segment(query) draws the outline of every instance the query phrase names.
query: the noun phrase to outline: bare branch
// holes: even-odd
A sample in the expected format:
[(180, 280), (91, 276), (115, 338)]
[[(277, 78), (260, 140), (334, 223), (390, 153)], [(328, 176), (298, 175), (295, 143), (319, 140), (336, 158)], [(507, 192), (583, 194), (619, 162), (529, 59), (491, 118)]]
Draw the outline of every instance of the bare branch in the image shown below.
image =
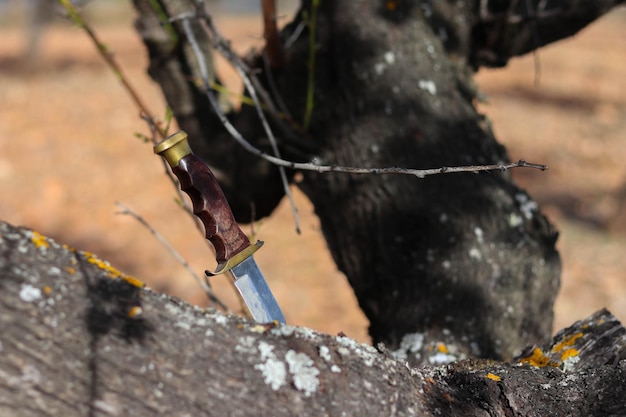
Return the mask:
[(151, 130), (153, 130), (162, 138), (166, 138), (166, 132), (159, 128), (156, 120), (152, 115), (149, 109), (124, 73), (121, 66), (117, 62), (112, 54), (104, 43), (100, 41), (95, 32), (69, 0), (57, 0), (64, 7), (73, 23), (77, 25), (85, 31), (96, 47), (98, 52), (115, 75), (122, 84), (124, 88), (140, 111), (142, 118), (148, 122)]
[(199, 279), (200, 278), (191, 267), (187, 261), (175, 250), (163, 236), (159, 233), (142, 217), (120, 202), (116, 202), (116, 205), (122, 209), (117, 214), (129, 215), (139, 222), (143, 226), (161, 243), (177, 262), (181, 264), (191, 275), (207, 296), (210, 301), (226, 312), (230, 311), (226, 305), (215, 295), (208, 281)]
[[(397, 167), (369, 168), (350, 167), (333, 165), (319, 165), (315, 163), (302, 163), (290, 161), (264, 152), (253, 145), (246, 139), (228, 119), (221, 109), (218, 101), (212, 89), (203, 55), (198, 45), (188, 20), (199, 17), (189, 12), (171, 18), (172, 21), (182, 20), (184, 30), (198, 61), (199, 66), (206, 96), (219, 120), (234, 139), (247, 151), (278, 166), (298, 170), (314, 171), (320, 173), (333, 172), (355, 174), (389, 174), (412, 175), (422, 179), (427, 176), (450, 173), (490, 171), (504, 171), (518, 167), (525, 167), (543, 170), (549, 169), (546, 165), (531, 163), (521, 160), (517, 162), (483, 165), (478, 165), (436, 168), (432, 169), (414, 169)], [(206, 17), (199, 16), (205, 20)]]
[[(257, 113), (270, 142), (273, 151), (277, 158), (280, 158), (280, 153), (273, 133), (265, 116), (256, 92), (255, 88), (243, 67), (242, 63), (234, 53), (231, 57), (231, 62), (243, 81), (245, 86), (254, 102)], [(182, 24), (187, 37), (196, 56), (204, 85), (206, 91), (210, 91), (210, 86), (207, 68), (205, 62), (205, 58), (199, 46), (191, 28), (189, 19), (183, 19)], [(293, 199), (284, 167), (279, 166), (279, 170), (282, 184), (291, 206), (297, 233), (301, 233), (297, 208)], [(209, 18), (202, 19), (205, 23), (214, 40), (218, 39), (218, 35)], [(224, 51), (220, 46), (223, 42), (213, 42), (217, 50)]]
[(262, 8), (264, 24), (264, 36), (266, 43), (265, 52), (271, 68), (280, 68), (283, 64), (283, 53), (276, 21), (276, 0), (262, 0)]

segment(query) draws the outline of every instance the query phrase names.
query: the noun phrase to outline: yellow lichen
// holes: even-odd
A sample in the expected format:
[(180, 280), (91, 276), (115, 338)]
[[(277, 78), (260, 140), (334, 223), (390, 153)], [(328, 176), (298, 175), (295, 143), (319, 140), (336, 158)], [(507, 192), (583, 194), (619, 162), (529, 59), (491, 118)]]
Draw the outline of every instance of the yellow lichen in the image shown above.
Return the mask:
[(143, 313), (143, 309), (139, 306), (132, 306), (134, 307), (130, 308), (127, 314), (129, 318), (134, 318), (142, 314)]
[(572, 346), (575, 344), (576, 340), (583, 336), (583, 332), (579, 332), (577, 333), (572, 335), (565, 338), (559, 343), (553, 346), (552, 351), (552, 352), (556, 353), (561, 352), (564, 348)]
[(398, 6), (398, 1), (396, 0), (389, 0), (385, 2), (385, 6), (387, 10), (392, 11), (396, 10), (396, 9)]
[(492, 373), (489, 373), (485, 376), (489, 379), (496, 381), (500, 381), (501, 379), (501, 377), (496, 375)]
[(35, 244), (36, 247), (41, 248), (48, 248), (49, 244), (46, 237), (35, 231), (32, 231), (31, 241)]
[(142, 288), (146, 285), (141, 281), (138, 279), (131, 276), (126, 275), (122, 275), (120, 278), (124, 280), (129, 284), (135, 287)]
[(564, 351), (561, 356), (561, 360), (564, 361), (572, 357), (578, 356), (579, 352), (578, 349), (573, 348), (569, 348)]
[(46, 286), (43, 287), (43, 290), (44, 294), (49, 295), (52, 293), (52, 288), (46, 285)]
[(525, 363), (535, 367), (539, 367), (552, 366), (557, 367), (560, 365), (553, 361), (547, 356), (544, 353), (541, 349), (537, 347), (533, 351), (531, 355), (523, 358), (520, 361), (520, 363)]
[(82, 252), (86, 259), (88, 263), (94, 264), (99, 268), (107, 272), (111, 278), (119, 278), (124, 280), (131, 285), (137, 287), (141, 288), (145, 285), (141, 281), (133, 277), (124, 274), (110, 265), (109, 263), (101, 260), (91, 253), (89, 252)]
[(65, 270), (71, 275), (73, 275), (77, 272), (76, 271), (73, 267), (67, 266), (69, 267), (65, 267)]
[(437, 348), (438, 352), (443, 353), (448, 353), (449, 351), (447, 347), (444, 343), (439, 342), (437, 345)]

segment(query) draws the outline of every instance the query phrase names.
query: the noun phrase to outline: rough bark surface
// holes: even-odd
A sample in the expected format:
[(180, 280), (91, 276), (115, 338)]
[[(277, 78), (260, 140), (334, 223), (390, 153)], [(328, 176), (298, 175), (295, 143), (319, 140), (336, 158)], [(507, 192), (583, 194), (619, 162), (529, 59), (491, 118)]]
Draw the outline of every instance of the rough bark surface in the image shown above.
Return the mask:
[(586, 1), (582, 0), (554, 1), (533, 0), (529, 1), (490, 0), (481, 2), (477, 13), (478, 23), (474, 26), (472, 34), (472, 51), (470, 60), (475, 67), (486, 66), (496, 67), (506, 65), (510, 58), (525, 54), (545, 45), (573, 35), (590, 23), (600, 17), (617, 4), (623, 3), (623, 0), (606, 0)]
[[(408, 335), (418, 332), (455, 346), (461, 355), (500, 359), (512, 358), (527, 344), (545, 342), (550, 336), (553, 302), (559, 287), (560, 260), (554, 245), (558, 235), (538, 209), (536, 203), (504, 173), (417, 178), (396, 176), (356, 176), (305, 172), (299, 185), (313, 203), (334, 260), (347, 277), (369, 321), (372, 338), (397, 349)], [(471, 72), (480, 65), (503, 65), (509, 58), (576, 32), (619, 2), (561, 2), (557, 8), (547, 1), (518, 2), (386, 1), (320, 1), (315, 24), (315, 105), (307, 133), (278, 129), (285, 124), (275, 120), (282, 155), (298, 161), (316, 159), (324, 164), (365, 167), (398, 166), (420, 168), (505, 162), (508, 158), (505, 149), (497, 143), (486, 119), (472, 105), (478, 95)], [(161, 86), (182, 128), (186, 130), (196, 151), (219, 170), (225, 191), (240, 221), (250, 220), (250, 204), (255, 204), (257, 216), (268, 215), (283, 195), (276, 168), (247, 153), (229, 137), (194, 80), (199, 80), (198, 64), (179, 22), (163, 26), (158, 13), (173, 17), (194, 9), (189, 1), (162, 0), (157, 14), (148, 0), (134, 0), (140, 15), (136, 24), (150, 54), (150, 73)], [(295, 121), (304, 120), (309, 68), (311, 2), (304, 1), (301, 9), (281, 34), (284, 48), (282, 66), (270, 69), (260, 55), (247, 60), (270, 90), (278, 93)], [(253, 109), (245, 106), (239, 111), (230, 111), (229, 118), (249, 141), (267, 150), (267, 141)], [(210, 66), (210, 41), (199, 20), (191, 21)]]
[[(334, 337), (303, 328), (257, 324), (210, 310), (204, 310), (137, 286), (137, 282), (94, 256), (59, 244), (32, 231), (2, 222), (0, 226), (0, 414), (4, 417), (79, 416), (323, 416), (364, 415), (389, 416), (626, 416), (626, 329), (605, 309), (557, 334), (550, 344), (527, 349), (522, 356), (509, 363), (470, 359), (439, 367), (413, 368), (380, 345), (377, 349), (341, 336)], [(404, 353), (412, 356), (419, 352), (418, 340)]]

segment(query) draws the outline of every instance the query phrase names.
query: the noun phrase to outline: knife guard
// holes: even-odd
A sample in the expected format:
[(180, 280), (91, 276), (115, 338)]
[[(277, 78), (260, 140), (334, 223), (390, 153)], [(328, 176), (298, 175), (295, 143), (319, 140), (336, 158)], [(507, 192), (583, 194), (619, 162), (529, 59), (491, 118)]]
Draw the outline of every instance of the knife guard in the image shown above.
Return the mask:
[(192, 202), (193, 212), (204, 224), (206, 238), (214, 245), (218, 266), (216, 272), (211, 275), (227, 271), (248, 257), (262, 245), (260, 241), (251, 246), (249, 239), (237, 224), (226, 198), (217, 180), (206, 163), (194, 154), (189, 146), (186, 132), (179, 131), (158, 144), (154, 148), (155, 152), (162, 156), (167, 160), (180, 183), (181, 190), (188, 194)]

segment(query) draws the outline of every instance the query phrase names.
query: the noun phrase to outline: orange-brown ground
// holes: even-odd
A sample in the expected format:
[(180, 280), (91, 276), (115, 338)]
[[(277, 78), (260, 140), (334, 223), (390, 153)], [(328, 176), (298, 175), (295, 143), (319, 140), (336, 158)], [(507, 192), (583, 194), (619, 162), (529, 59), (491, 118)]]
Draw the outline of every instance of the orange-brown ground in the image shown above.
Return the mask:
[[(0, 218), (15, 224), (25, 225), (78, 248), (95, 252), (122, 270), (145, 281), (151, 287), (204, 306), (207, 301), (190, 275), (130, 216), (116, 214), (118, 200), (142, 216), (178, 250), (198, 273), (214, 266), (212, 254), (187, 215), (174, 204), (175, 193), (151, 147), (132, 136), (135, 132), (148, 132), (131, 101), (81, 30), (60, 24), (47, 31), (38, 63), (26, 67), (20, 60), (25, 42), (24, 26), (0, 19), (0, 190)], [(626, 210), (623, 205), (626, 188), (626, 133), (626, 10), (621, 8), (574, 37), (541, 50), (538, 56), (541, 68), (539, 87), (535, 87), (534, 57), (513, 60), (506, 69), (483, 71), (477, 77), (490, 102), (480, 107), (491, 117), (498, 139), (508, 147), (512, 158), (548, 164), (550, 171), (517, 170), (515, 176), (536, 197), (561, 232), (559, 246), (563, 260), (562, 289), (556, 304), (556, 329), (605, 306), (626, 321)], [(309, 201), (295, 190), (304, 233), (296, 235), (290, 210), (285, 200), (271, 218), (257, 224), (258, 237), (267, 243), (257, 258), (290, 323), (332, 333), (342, 332), (361, 341), (368, 340), (366, 322), (343, 275), (335, 269)], [(123, 8), (96, 14), (94, 27), (122, 65), (133, 84), (156, 114), (163, 115), (165, 107), (159, 89), (146, 74), (146, 54), (132, 26), (132, 11)], [(221, 17), (217, 23), (241, 53), (259, 42), (260, 22), (256, 17)], [(237, 312), (236, 296), (224, 277), (213, 278), (214, 290)]]

